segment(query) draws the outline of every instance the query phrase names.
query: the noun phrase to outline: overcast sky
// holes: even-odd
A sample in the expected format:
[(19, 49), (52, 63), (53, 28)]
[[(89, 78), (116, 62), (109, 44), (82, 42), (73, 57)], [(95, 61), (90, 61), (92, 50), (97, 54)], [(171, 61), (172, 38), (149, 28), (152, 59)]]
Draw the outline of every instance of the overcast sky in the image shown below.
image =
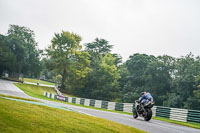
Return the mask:
[(200, 0), (0, 0), (0, 34), (6, 34), (10, 24), (14, 24), (27, 27), (34, 31), (36, 35), (36, 41), (38, 42), (39, 48), (43, 49), (50, 45), (54, 32), (59, 33), (63, 30), (73, 32), (79, 34), (82, 38), (82, 44), (93, 41), (96, 37), (108, 40), (111, 45), (114, 45), (112, 52), (120, 54), (125, 61), (131, 55), (135, 53), (144, 53), (157, 56), (166, 54), (175, 57), (184, 56), (190, 52), (191, 52), (196, 56), (200, 55)]

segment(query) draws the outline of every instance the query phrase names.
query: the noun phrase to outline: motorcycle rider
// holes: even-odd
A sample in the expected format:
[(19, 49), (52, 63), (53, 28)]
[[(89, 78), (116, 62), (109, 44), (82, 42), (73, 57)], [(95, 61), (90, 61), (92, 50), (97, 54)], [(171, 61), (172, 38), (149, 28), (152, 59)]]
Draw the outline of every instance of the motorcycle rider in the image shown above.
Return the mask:
[(148, 92), (145, 91), (140, 94), (142, 95), (141, 98), (139, 100), (141, 103), (145, 103), (143, 104), (150, 102), (148, 101), (153, 101), (153, 98), (149, 92)]
[(140, 96), (139, 100), (137, 100), (140, 104), (141, 102), (141, 106), (144, 111), (144, 114), (146, 114), (146, 112), (144, 108), (144, 105), (150, 103), (148, 102), (153, 101), (153, 98), (149, 92), (147, 92), (145, 91), (141, 93), (141, 98)]

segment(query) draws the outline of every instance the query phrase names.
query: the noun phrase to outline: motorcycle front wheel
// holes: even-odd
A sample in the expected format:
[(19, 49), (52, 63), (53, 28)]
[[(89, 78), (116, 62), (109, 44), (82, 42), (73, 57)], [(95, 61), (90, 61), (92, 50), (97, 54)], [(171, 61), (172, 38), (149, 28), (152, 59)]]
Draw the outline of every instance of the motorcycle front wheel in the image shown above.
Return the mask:
[(145, 118), (144, 116), (144, 120), (146, 121), (149, 121), (152, 117), (152, 110), (150, 109), (146, 109), (147, 114)]
[(136, 111), (135, 109), (133, 112), (133, 118), (135, 118), (135, 120), (138, 116), (137, 112)]

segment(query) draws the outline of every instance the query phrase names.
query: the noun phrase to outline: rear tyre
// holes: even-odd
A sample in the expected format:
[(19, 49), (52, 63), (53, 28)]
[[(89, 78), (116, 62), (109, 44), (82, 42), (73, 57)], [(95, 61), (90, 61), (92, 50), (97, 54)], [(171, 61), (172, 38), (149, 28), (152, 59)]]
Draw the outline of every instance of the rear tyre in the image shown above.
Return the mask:
[(144, 119), (145, 121), (149, 121), (152, 117), (152, 110), (150, 109), (146, 109), (147, 115)]
[(138, 116), (137, 112), (136, 111), (135, 109), (133, 112), (133, 118), (135, 118), (135, 120)]

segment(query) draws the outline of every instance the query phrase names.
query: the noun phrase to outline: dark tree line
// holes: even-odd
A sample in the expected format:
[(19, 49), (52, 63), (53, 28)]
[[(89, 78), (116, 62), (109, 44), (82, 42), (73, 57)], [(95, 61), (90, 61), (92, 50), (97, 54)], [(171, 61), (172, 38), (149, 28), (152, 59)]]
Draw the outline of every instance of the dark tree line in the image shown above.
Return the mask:
[(39, 76), (40, 72), (40, 63), (39, 56), (40, 52), (37, 48), (37, 44), (35, 40), (35, 35), (33, 31), (28, 28), (15, 25), (10, 25), (7, 35), (1, 35), (0, 33), (0, 76), (2, 76), (3, 72), (6, 72), (10, 74), (10, 76), (17, 77), (21, 74), (28, 77), (35, 77)]
[(151, 92), (157, 105), (164, 106), (195, 109), (200, 109), (200, 96), (199, 98), (200, 92), (199, 84), (200, 68), (200, 57), (194, 57), (191, 53), (181, 58), (174, 58), (166, 55), (157, 57), (144, 54), (135, 54), (129, 57), (129, 58), (121, 67), (122, 71), (121, 72), (121, 78), (119, 82), (121, 82), (121, 86), (120, 91), (122, 94), (122, 102), (131, 102), (137, 98), (142, 91), (147, 91)]
[(110, 45), (108, 41), (104, 39), (97, 38), (92, 42), (84, 44), (84, 49), (81, 43), (82, 38), (77, 34), (64, 31), (60, 33), (56, 33), (52, 39), (51, 44), (43, 53), (43, 57), (40, 61), (40, 50), (37, 49), (37, 44), (34, 38), (35, 36), (34, 32), (27, 28), (14, 25), (11, 25), (7, 35), (0, 35), (0, 75), (4, 72), (15, 73), (22, 73), (28, 77), (36, 77), (41, 75), (47, 79), (53, 80), (57, 82), (62, 92), (72, 94), (76, 96), (104, 100), (108, 100), (120, 102), (133, 102), (140, 97), (140, 93), (143, 91), (148, 91), (153, 95), (156, 105), (183, 108), (196, 109), (200, 109), (200, 57), (194, 57), (191, 52), (187, 55), (179, 58), (175, 58), (167, 55), (159, 56), (148, 55), (139, 53), (131, 55), (127, 61), (123, 63), (120, 55), (111, 53), (113, 45)]

